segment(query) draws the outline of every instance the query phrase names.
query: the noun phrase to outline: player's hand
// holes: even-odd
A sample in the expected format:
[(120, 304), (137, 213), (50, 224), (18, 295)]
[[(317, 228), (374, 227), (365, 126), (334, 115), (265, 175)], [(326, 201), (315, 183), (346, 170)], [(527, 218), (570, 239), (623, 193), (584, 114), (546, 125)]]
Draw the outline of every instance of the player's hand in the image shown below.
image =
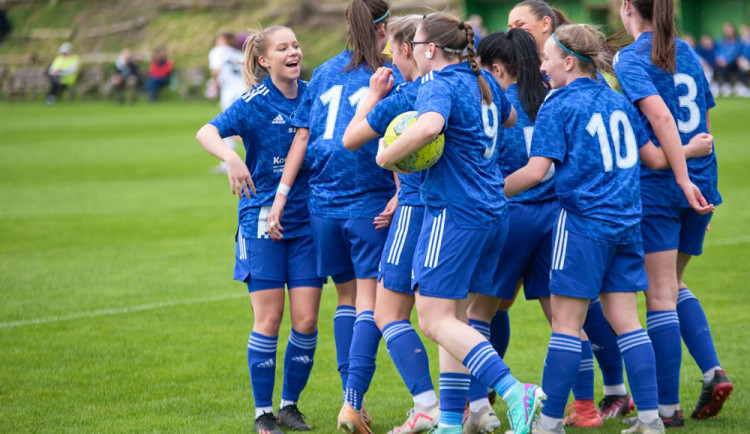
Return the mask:
[(713, 136), (707, 133), (699, 133), (692, 137), (689, 143), (684, 148), (685, 155), (686, 159), (704, 157), (713, 153)]
[(393, 217), (398, 206), (398, 193), (392, 197), (392, 198), (388, 203), (383, 212), (376, 216), (373, 223), (374, 223), (376, 230), (377, 230), (389, 227), (392, 223)]
[(385, 67), (379, 67), (376, 71), (370, 78), (369, 91), (369, 95), (376, 97), (380, 100), (388, 94), (392, 88), (394, 82), (392, 69)]
[(272, 239), (278, 241), (282, 239), (284, 230), (280, 223), (286, 203), (287, 197), (282, 194), (277, 193), (273, 204), (266, 220), (266, 231)]
[[(411, 174), (412, 172), (402, 170), (395, 165), (397, 164), (386, 165), (382, 165), (377, 162), (381, 160), (376, 157), (376, 163), (381, 167), (388, 170), (398, 173), (405, 174)], [(385, 141), (382, 137), (378, 143), (378, 150), (377, 154), (382, 155), (386, 149)]]
[(680, 186), (692, 209), (696, 211), (700, 215), (704, 215), (713, 212), (715, 208), (713, 204), (708, 204), (698, 187), (691, 182), (688, 182)]
[(247, 167), (240, 157), (236, 155), (226, 161), (227, 167), (227, 175), (229, 179), (232, 194), (237, 194), (241, 199), (242, 197), (249, 198), (251, 193), (255, 195), (256, 191), (255, 186)]

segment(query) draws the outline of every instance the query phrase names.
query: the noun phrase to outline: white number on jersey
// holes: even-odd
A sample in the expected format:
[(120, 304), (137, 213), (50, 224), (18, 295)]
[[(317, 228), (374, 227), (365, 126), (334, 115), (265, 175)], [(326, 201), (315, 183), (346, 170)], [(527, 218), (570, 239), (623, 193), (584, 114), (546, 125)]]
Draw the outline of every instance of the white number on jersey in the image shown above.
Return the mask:
[(689, 75), (682, 73), (678, 73), (674, 75), (674, 81), (676, 88), (684, 84), (687, 88), (687, 94), (679, 97), (679, 103), (680, 107), (689, 109), (689, 117), (687, 121), (679, 119), (677, 121), (678, 130), (682, 133), (691, 133), (697, 129), (700, 123), (700, 111), (698, 106), (695, 101), (697, 94), (697, 86), (695, 80)]
[[(523, 128), (524, 137), (527, 151), (527, 156), (531, 157), (530, 156), (530, 151), (533, 134), (534, 126), (529, 126)], [(555, 172), (555, 168), (554, 164), (552, 164), (543, 178), (541, 182), (546, 182), (554, 176)]]
[[(635, 165), (638, 160), (638, 151), (634, 133), (628, 117), (624, 112), (617, 110), (612, 113), (610, 117), (609, 126), (610, 134), (614, 145), (615, 161), (618, 168), (627, 169)], [(601, 113), (595, 113), (586, 128), (592, 137), (597, 136), (599, 143), (601, 153), (605, 172), (609, 172), (613, 170), (613, 157), (605, 125)], [(625, 157), (622, 156), (621, 150), (620, 124), (622, 124), (624, 134), (625, 150)]]
[[(332, 139), (334, 135), (334, 131), (339, 110), (343, 87), (342, 85), (334, 85), (320, 96), (320, 99), (323, 105), (328, 105), (328, 111), (326, 119), (326, 126), (323, 139)], [(367, 96), (369, 92), (369, 87), (362, 87), (348, 97), (350, 105), (358, 109), (361, 104)]]
[(484, 131), (486, 135), (492, 139), (492, 143), (491, 147), (486, 147), (483, 157), (487, 159), (491, 158), (494, 153), (496, 147), (499, 128), (498, 113), (497, 108), (494, 102), (487, 106), (483, 101), (482, 106), (482, 116)]

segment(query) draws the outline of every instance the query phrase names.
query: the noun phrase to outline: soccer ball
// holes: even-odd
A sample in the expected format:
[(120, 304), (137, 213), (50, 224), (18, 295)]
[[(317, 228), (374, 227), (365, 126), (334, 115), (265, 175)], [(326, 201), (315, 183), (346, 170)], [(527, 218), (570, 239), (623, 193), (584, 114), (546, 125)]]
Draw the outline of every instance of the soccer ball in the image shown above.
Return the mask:
[[(396, 165), (399, 169), (410, 172), (426, 170), (435, 164), (441, 158), (444, 147), (444, 135), (440, 134), (434, 141), (428, 144), (415, 153), (396, 163)], [(389, 146), (410, 126), (416, 122), (418, 115), (417, 111), (410, 111), (398, 115), (388, 126), (384, 136), (385, 146)]]

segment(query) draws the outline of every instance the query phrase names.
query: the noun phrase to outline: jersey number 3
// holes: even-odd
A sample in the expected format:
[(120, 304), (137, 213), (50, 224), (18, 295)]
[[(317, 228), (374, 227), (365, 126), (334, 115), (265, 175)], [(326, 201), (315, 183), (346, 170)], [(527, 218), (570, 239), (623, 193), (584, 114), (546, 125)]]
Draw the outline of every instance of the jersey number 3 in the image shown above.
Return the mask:
[[(627, 169), (635, 165), (638, 160), (638, 151), (635, 136), (630, 122), (627, 116), (623, 111), (617, 110), (612, 113), (609, 120), (609, 130), (614, 146), (615, 161), (618, 168), (623, 169)], [(613, 157), (606, 128), (601, 113), (594, 113), (586, 128), (592, 137), (597, 136), (602, 156), (604, 171), (609, 172), (613, 170)], [(624, 132), (625, 156), (621, 155), (621, 147), (620, 123)]]

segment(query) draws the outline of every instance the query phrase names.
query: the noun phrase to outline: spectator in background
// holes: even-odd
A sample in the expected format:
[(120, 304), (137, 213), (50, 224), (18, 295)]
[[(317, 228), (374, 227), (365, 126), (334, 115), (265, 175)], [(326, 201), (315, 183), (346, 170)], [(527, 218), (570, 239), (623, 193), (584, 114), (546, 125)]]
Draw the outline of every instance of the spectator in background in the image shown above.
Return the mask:
[(157, 47), (154, 52), (153, 58), (149, 66), (148, 77), (144, 85), (144, 89), (148, 94), (148, 101), (152, 102), (156, 101), (159, 91), (168, 84), (174, 68), (173, 61), (167, 59), (166, 50), (162, 47)]
[(48, 75), (50, 80), (50, 86), (46, 101), (47, 105), (51, 105), (60, 94), (66, 89), (74, 84), (77, 79), (80, 67), (80, 60), (78, 56), (72, 53), (72, 45), (66, 41), (59, 48), (58, 53), (48, 71)]
[(719, 95), (719, 86), (714, 77), (714, 71), (716, 66), (715, 55), (715, 43), (713, 37), (709, 34), (703, 34), (700, 38), (699, 42), (695, 49), (703, 66), (703, 70), (708, 82), (709, 82), (712, 93), (715, 97)]
[(487, 33), (483, 25), (483, 20), (481, 16), (477, 14), (473, 14), (469, 16), (468, 20), (472, 26), (475, 34), (474, 37), (474, 45), (475, 51), (479, 44), (484, 37)]
[[(715, 59), (716, 63), (715, 74), (721, 81), (721, 95), (726, 96), (730, 95), (734, 89), (735, 94), (742, 95), (746, 94), (747, 89), (744, 84), (744, 74), (740, 69), (737, 61), (742, 49), (740, 41), (737, 37), (734, 25), (730, 22), (725, 22), (722, 29), (723, 37), (716, 43), (715, 54)], [(733, 75), (735, 79), (733, 88)]]
[(743, 23), (740, 27), (740, 39), (741, 51), (740, 55), (738, 59), (738, 65), (743, 72), (743, 73), (747, 73), (750, 69), (750, 27), (747, 23)]
[(124, 102), (126, 90), (130, 94), (129, 99), (131, 103), (135, 102), (137, 95), (137, 91), (140, 78), (137, 64), (132, 57), (130, 49), (124, 49), (120, 54), (115, 62), (115, 68), (108, 84), (108, 90), (109, 96), (115, 95), (120, 103)]
[[(221, 110), (224, 111), (247, 90), (242, 71), (244, 58), (244, 53), (235, 47), (236, 39), (235, 34), (229, 31), (221, 31), (215, 41), (215, 45), (209, 53), (208, 57), (212, 80), (219, 93)], [(234, 151), (238, 140), (236, 136), (223, 138), (223, 142)], [(222, 161), (214, 171), (216, 173), (227, 173), (226, 163)]]
[(7, 0), (0, 0), (0, 47), (3, 43), (12, 30), (11, 24), (7, 16)]

